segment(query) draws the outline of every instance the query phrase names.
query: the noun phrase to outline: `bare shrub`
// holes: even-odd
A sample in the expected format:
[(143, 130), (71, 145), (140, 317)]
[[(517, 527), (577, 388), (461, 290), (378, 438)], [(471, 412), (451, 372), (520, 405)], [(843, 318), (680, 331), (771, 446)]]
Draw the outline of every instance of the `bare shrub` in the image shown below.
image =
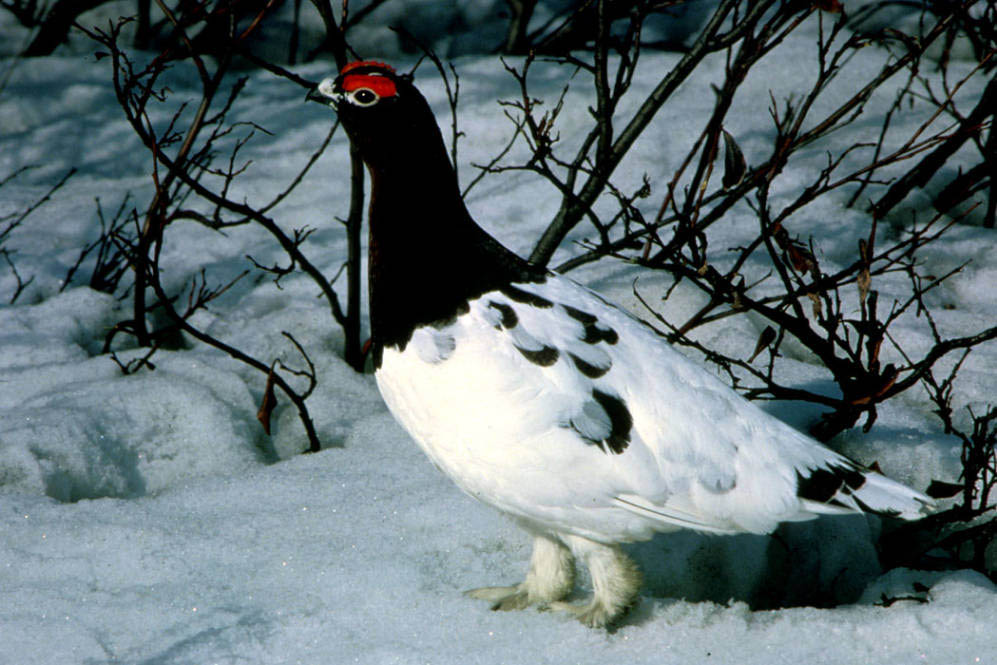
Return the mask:
[[(986, 226), (992, 226), (995, 94), (993, 8), (975, 19), (971, 2), (937, 4), (925, 11), (912, 34), (891, 27), (875, 32), (855, 30), (838, 2), (801, 3), (720, 1), (677, 61), (644, 99), (626, 101), (637, 113), (619, 114), (641, 59), (641, 30), (648, 17), (676, 3), (582, 3), (553, 34), (593, 39), (593, 48), (568, 54), (536, 48), (517, 66), (505, 64), (521, 94), (504, 103), (513, 141), (526, 141), (528, 157), (514, 161), (500, 158), (480, 167), (487, 174), (527, 170), (547, 180), (557, 190), (561, 206), (533, 248), (531, 260), (546, 265), (576, 227), (587, 226), (593, 236), (556, 268), (565, 272), (608, 256), (670, 275), (671, 286), (653, 295), (634, 290), (670, 341), (698, 351), (750, 399), (806, 400), (825, 409), (811, 433), (825, 442), (862, 422), (865, 431), (875, 424), (879, 404), (921, 385), (939, 405), (946, 429), (964, 443), (961, 508), (907, 529), (929, 544), (940, 542), (930, 528), (991, 511), (993, 408), (972, 417), (973, 426), (960, 431), (947, 412), (953, 381), (934, 383), (939, 366), (997, 338), (997, 326), (947, 337), (934, 325), (926, 295), (962, 271), (963, 265), (937, 276), (921, 267), (924, 250), (974, 211), (982, 194)], [(614, 183), (614, 172), (636, 141), (708, 54), (724, 57), (724, 75), (714, 87), (714, 105), (666, 182), (644, 181), (630, 190)], [(740, 86), (804, 21), (817, 22), (816, 75), (810, 88), (767, 101), (772, 130), (767, 153), (748, 162), (727, 124)], [(794, 234), (794, 220), (828, 195), (855, 205), (869, 198), (868, 227), (853, 238), (854, 258), (840, 267), (826, 268), (820, 239)], [(540, 53), (561, 67), (574, 86), (587, 79), (592, 100), (590, 130), (571, 153), (560, 144), (558, 123), (568, 85), (557, 100), (540, 100), (529, 89), (530, 71)], [(696, 328), (746, 314), (763, 323), (753, 349), (740, 357), (708, 346), (695, 337)], [(789, 342), (810, 352), (839, 393), (802, 388), (783, 376), (783, 350)], [(732, 209), (753, 210), (757, 232), (740, 247), (718, 246), (716, 230)], [(659, 313), (656, 301), (666, 300), (680, 284), (703, 293), (706, 304), (685, 321), (669, 321)], [(934, 342), (915, 356), (890, 333), (900, 319), (920, 321)], [(773, 194), (781, 173), (802, 173), (818, 148), (826, 154), (823, 167), (791, 196)], [(910, 195), (939, 173), (958, 173), (935, 199), (936, 211), (911, 210)], [(978, 64), (958, 78), (949, 70), (949, 47), (963, 34), (974, 46)], [(881, 126), (875, 141), (843, 146), (829, 138), (859, 120)], [(949, 536), (951, 543), (974, 542), (973, 566), (995, 531), (992, 521)], [(856, 52), (878, 45), (882, 64), (875, 70), (848, 68)], [(828, 103), (827, 90), (847, 72), (850, 93), (843, 102)], [(890, 91), (896, 99), (884, 116), (869, 110), (873, 94)], [(983, 87), (982, 95), (963, 111), (957, 93), (965, 86)], [(902, 114), (918, 114), (915, 129), (902, 136), (892, 121)], [(967, 146), (975, 147), (978, 164), (962, 171)], [(650, 215), (640, 200), (657, 195), (656, 214)], [(906, 276), (907, 295), (896, 295), (897, 276)], [(877, 286), (890, 280), (894, 295), (884, 299)], [(935, 67), (926, 55), (930, 49), (943, 54)]]
[[(19, 209), (0, 215), (0, 257), (15, 279), (15, 289), (7, 298), (8, 304), (14, 304), (33, 281), (34, 277), (26, 277), (21, 275), (17, 268), (15, 259), (17, 250), (8, 245), (12, 233), (26, 222), (29, 217), (53, 197), (77, 171), (71, 168), (44, 194), (33, 202)], [(0, 190), (9, 184), (33, 167), (22, 167), (0, 180)]]
[[(169, 17), (186, 48), (181, 53), (167, 49), (140, 68), (121, 46), (121, 32), (128, 19), (85, 32), (104, 49), (111, 64), (113, 85), (121, 109), (141, 143), (154, 156), (152, 178), (155, 194), (145, 206), (127, 212), (133, 233), (123, 234), (121, 225), (113, 223), (96, 246), (105, 249), (104, 273), (120, 277), (116, 269), (123, 260), (135, 278), (131, 289), (132, 317), (119, 323), (109, 334), (104, 347), (109, 351), (113, 337), (123, 333), (133, 336), (137, 344), (151, 349), (144, 357), (119, 365), (126, 372), (155, 367), (149, 360), (165, 339), (179, 330), (262, 372), (266, 377), (265, 400), (259, 416), (268, 432), (275, 385), (296, 407), (313, 451), (321, 446), (304, 402), (316, 385), (317, 377), (305, 350), (289, 333), (284, 334), (304, 360), (306, 370), (292, 370), (278, 361), (264, 362), (192, 325), (191, 316), (227, 291), (245, 272), (213, 287), (203, 271), (186, 288), (186, 305), (178, 306), (179, 294), (167, 293), (161, 279), (160, 259), (170, 226), (181, 221), (196, 222), (219, 232), (252, 223), (266, 229), (287, 255), (288, 264), (264, 266), (252, 260), (253, 267), (268, 272), (277, 280), (296, 270), (309, 275), (325, 297), (334, 320), (352, 333), (347, 342), (352, 364), (359, 368), (359, 306), (344, 312), (332, 284), (308, 258), (302, 248), (312, 230), (304, 228), (286, 234), (270, 214), (299, 183), (330, 142), (336, 127), (332, 128), (323, 142), (283, 191), (264, 203), (232, 199), (229, 193), (246, 166), (239, 153), (255, 134), (267, 130), (254, 124), (228, 122), (227, 115), (247, 80), (239, 77), (222, 96), (223, 82), (228, 80), (232, 59), (239, 53), (243, 41), (261, 21), (266, 8), (241, 27), (233, 13), (219, 58), (210, 61), (199, 53), (187, 35), (203, 18), (200, 6), (192, 5), (189, 14), (175, 14), (161, 1), (158, 7)], [(176, 102), (159, 82), (165, 71), (183, 60), (196, 68), (201, 86), (200, 97), (191, 113), (186, 102)], [(151, 118), (152, 105), (172, 105), (173, 111), (165, 128), (158, 128)], [(266, 62), (267, 69), (306, 89), (314, 85)], [(163, 311), (170, 323), (158, 329), (150, 329), (150, 312)], [(306, 382), (304, 387), (296, 390), (278, 369)], [(216, 7), (211, 20), (217, 20), (225, 6)], [(228, 144), (226, 160), (216, 159)]]

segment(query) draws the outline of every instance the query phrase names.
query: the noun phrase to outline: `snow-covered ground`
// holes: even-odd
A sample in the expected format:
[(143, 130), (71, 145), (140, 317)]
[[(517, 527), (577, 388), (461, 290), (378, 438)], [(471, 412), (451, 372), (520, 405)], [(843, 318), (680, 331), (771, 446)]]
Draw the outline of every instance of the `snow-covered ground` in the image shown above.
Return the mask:
[[(254, 419), (264, 386), (261, 375), (190, 339), (183, 350), (159, 350), (155, 370), (124, 376), (100, 347), (109, 328), (128, 316), (127, 302), (62, 280), (83, 246), (99, 235), (95, 201), (113, 211), (128, 192), (141, 207), (151, 196), (150, 161), (121, 117), (108, 81), (108, 66), (78, 42), (61, 54), (32, 61), (0, 61), (7, 79), (0, 97), (0, 178), (23, 166), (37, 166), (0, 188), (0, 215), (34, 202), (72, 166), (80, 172), (6, 241), (21, 277), (34, 279), (14, 305), (0, 305), (0, 663), (765, 663), (997, 663), (997, 588), (979, 573), (880, 570), (873, 545), (882, 522), (859, 516), (785, 526), (776, 537), (669, 535), (629, 547), (647, 575), (641, 603), (615, 633), (590, 630), (563, 615), (531, 611), (496, 614), (461, 590), (522, 579), (530, 543), (514, 524), (462, 494), (433, 468), (386, 412), (370, 375), (356, 375), (341, 361), (342, 339), (314, 285), (305, 278), (246, 278), (195, 320), (197, 325), (258, 357), (301, 364), (280, 331), (291, 331), (317, 363), (320, 385), (308, 403), (326, 449), (310, 456), (294, 411), (282, 403), (270, 438)], [(251, 120), (268, 129), (244, 150), (253, 163), (234, 194), (259, 201), (283, 189), (324, 136), (333, 117), (317, 105), (303, 103), (299, 87), (253, 73), (232, 120)], [(932, 478), (957, 479), (959, 442), (943, 434), (926, 397), (915, 389), (884, 406), (871, 433), (847, 432), (834, 444), (867, 464), (877, 460), (888, 474), (923, 489)], [(973, 262), (931, 300), (943, 331), (964, 335), (997, 321), (993, 232), (962, 224), (924, 254), (925, 271), (939, 273), (966, 260)], [(342, 227), (333, 220), (347, 211), (348, 171), (345, 138), (341, 135), (275, 216), (285, 228), (315, 227), (303, 251), (330, 276), (339, 268), (345, 249)], [(210, 283), (223, 283), (248, 266), (246, 254), (267, 265), (283, 258), (265, 232), (246, 226), (221, 235), (189, 223), (169, 228), (162, 258), (165, 281), (175, 289), (204, 267)], [(653, 214), (672, 169), (712, 101), (709, 83), (718, 81), (723, 62), (715, 58), (671, 103), (621, 168), (620, 181), (636, 184), (645, 171), (656, 186), (645, 213)], [(457, 59), (461, 82), (461, 175), (464, 182), (504, 144), (509, 127), (496, 100), (515, 97), (515, 84), (493, 56)], [(550, 187), (522, 173), (487, 178), (470, 195), (471, 212), (506, 245), (525, 253), (557, 206)], [(812, 73), (814, 25), (775, 52), (767, 69), (746, 84), (730, 127), (751, 162), (769, 139), (768, 90), (778, 95), (806, 86)], [(868, 218), (831, 198), (793, 218), (793, 234), (816, 237), (826, 268), (847, 261)], [(957, 382), (957, 405), (985, 403), (997, 394), (997, 345), (990, 343), (969, 356)], [(629, 287), (635, 274), (629, 266), (606, 262), (573, 275), (640, 313)], [(702, 331), (707, 341), (750, 351), (759, 330), (746, 318)], [(562, 142), (579, 141), (587, 116), (587, 93), (579, 84), (569, 93), (560, 128)], [(646, 53), (633, 95), (647, 92), (675, 56)], [(905, 320), (893, 331), (901, 343), (915, 351), (930, 343), (921, 320)], [(556, 67), (537, 67), (534, 95), (554, 100), (563, 82)], [(447, 104), (439, 79), (425, 66), (416, 80), (443, 118)], [(733, 246), (754, 224), (735, 211), (714, 247)], [(837, 148), (873, 137), (879, 126), (861, 123), (835, 137)], [(694, 294), (678, 291), (664, 309), (677, 320), (698, 306)], [(179, 69), (168, 82), (176, 100), (194, 94), (196, 77)], [(800, 353), (790, 370), (801, 385), (822, 380), (813, 363)], [(816, 412), (775, 403), (766, 407), (802, 428)], [(17, 285), (13, 273), (0, 262), (0, 300), (7, 303)], [(788, 193), (814, 175), (804, 166), (778, 183)], [(902, 294), (903, 282), (883, 280), (881, 302)], [(297, 69), (314, 80), (329, 74), (328, 64), (311, 64)], [(642, 277), (641, 292), (658, 295), (661, 277)], [(858, 72), (881, 57), (869, 52), (850, 63)], [(892, 92), (885, 90), (871, 105), (890, 103)], [(827, 145), (814, 149), (818, 169)], [(124, 360), (141, 352), (120, 348)]]

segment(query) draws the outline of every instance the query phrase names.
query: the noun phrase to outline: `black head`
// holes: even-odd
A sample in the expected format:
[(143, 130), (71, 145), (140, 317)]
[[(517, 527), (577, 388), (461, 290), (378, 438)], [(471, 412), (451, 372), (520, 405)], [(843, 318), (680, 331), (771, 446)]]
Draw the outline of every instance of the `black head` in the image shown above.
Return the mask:
[(463, 203), (456, 176), (431, 108), (412, 83), (412, 77), (398, 74), (389, 66), (375, 62), (355, 62), (344, 67), (337, 77), (325, 79), (308, 97), (332, 107), (371, 172), (369, 223), (370, 316), (375, 366), (379, 365), (384, 346), (404, 347), (417, 327), (451, 319), (459, 312), (467, 310), (469, 300), (513, 282), (544, 280), (546, 272), (529, 264), (500, 245), (474, 222)]
[(387, 169), (408, 163), (413, 159), (425, 161), (429, 155), (435, 157), (437, 152), (445, 153), (441, 136), (430, 107), (412, 83), (412, 76), (400, 74), (386, 64), (370, 61), (361, 61), (345, 65), (337, 77), (325, 79), (308, 95), (308, 99), (325, 103), (335, 109), (343, 126), (360, 151), (365, 162), (374, 170)]

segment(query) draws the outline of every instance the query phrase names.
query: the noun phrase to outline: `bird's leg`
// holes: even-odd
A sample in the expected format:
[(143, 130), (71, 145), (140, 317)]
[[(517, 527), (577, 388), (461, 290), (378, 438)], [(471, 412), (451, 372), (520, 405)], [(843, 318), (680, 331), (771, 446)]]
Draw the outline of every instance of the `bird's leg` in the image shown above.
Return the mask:
[(523, 583), (514, 586), (477, 588), (466, 592), (469, 597), (493, 602), (493, 610), (514, 610), (523, 609), (531, 605), (546, 605), (565, 598), (572, 590), (574, 585), (574, 566), (573, 557), (569, 549), (558, 540), (552, 537), (538, 534), (535, 538), (529, 570)]
[(550, 604), (551, 609), (569, 612), (578, 618), (582, 623), (591, 627), (603, 627), (621, 618), (636, 602), (642, 580), (641, 574), (635, 563), (617, 546), (601, 544), (578, 536), (565, 536), (565, 540), (575, 554), (584, 560), (590, 571), (594, 593), (590, 602), (579, 605), (563, 602), (555, 602)]

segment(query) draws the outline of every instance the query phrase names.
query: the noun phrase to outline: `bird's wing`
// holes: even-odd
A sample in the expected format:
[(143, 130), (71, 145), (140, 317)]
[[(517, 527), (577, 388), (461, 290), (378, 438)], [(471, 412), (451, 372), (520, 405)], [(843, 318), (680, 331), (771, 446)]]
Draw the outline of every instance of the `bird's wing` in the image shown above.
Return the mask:
[(570, 437), (578, 451), (548, 460), (563, 467), (560, 473), (578, 472), (577, 482), (609, 498), (614, 504), (662, 527), (675, 526), (718, 532), (770, 532), (779, 521), (807, 519), (818, 512), (851, 512), (859, 510), (920, 514), (928, 498), (884, 477), (864, 470), (757, 408), (713, 376), (669, 347), (650, 327), (567, 278), (552, 274), (545, 282), (514, 285), (471, 302), (468, 320), (497, 332), (491, 344), (517, 361), (507, 365), (517, 387), (528, 386), (552, 407), (533, 417), (532, 430), (539, 440), (547, 436)]

